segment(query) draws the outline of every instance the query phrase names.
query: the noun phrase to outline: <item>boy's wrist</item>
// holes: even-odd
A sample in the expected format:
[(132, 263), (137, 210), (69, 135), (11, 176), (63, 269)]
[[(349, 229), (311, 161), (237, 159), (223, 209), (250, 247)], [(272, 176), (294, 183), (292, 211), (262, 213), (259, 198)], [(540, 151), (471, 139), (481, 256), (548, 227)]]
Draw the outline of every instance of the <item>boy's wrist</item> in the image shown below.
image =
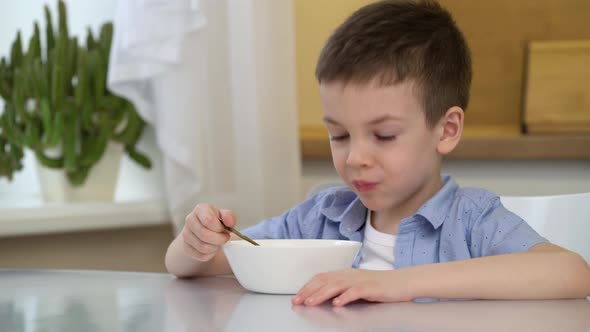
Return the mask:
[(422, 293), (420, 289), (421, 282), (420, 281), (421, 277), (419, 273), (415, 273), (415, 268), (411, 267), (405, 268), (399, 271), (405, 274), (408, 295), (411, 300), (421, 297)]
[(431, 289), (429, 290), (436, 281), (429, 277), (433, 274), (428, 271), (430, 266), (424, 265), (419, 265), (400, 269), (399, 271), (404, 273), (406, 282), (408, 294), (412, 301), (417, 298), (432, 297), (432, 294), (428, 294), (433, 290)]

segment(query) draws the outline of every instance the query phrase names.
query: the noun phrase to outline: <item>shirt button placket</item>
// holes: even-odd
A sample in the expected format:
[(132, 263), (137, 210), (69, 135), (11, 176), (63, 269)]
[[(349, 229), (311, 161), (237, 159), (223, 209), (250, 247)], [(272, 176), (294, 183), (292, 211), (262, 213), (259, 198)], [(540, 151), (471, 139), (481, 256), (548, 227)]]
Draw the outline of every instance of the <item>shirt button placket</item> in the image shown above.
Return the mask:
[(396, 242), (395, 246), (395, 250), (397, 254), (394, 260), (396, 263), (396, 268), (399, 268), (411, 266), (412, 262), (412, 258), (414, 250), (415, 229), (409, 225), (410, 220), (403, 220), (399, 228), (399, 233)]

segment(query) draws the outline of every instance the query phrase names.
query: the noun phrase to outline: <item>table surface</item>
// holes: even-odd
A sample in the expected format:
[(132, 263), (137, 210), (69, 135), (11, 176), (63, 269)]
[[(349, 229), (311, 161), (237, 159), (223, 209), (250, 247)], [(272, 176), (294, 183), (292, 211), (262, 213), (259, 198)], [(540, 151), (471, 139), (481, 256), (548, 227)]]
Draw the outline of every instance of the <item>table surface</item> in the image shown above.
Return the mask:
[(0, 270), (0, 331), (20, 332), (55, 331), (65, 332), (74, 331), (92, 332), (97, 331), (121, 332), (142, 331), (331, 331), (570, 331), (590, 331), (590, 303), (587, 299), (542, 301), (450, 301), (434, 303), (355, 303), (342, 308), (334, 308), (327, 304), (316, 307), (292, 306), (290, 302), (291, 296), (258, 294), (245, 291), (233, 277), (219, 277), (184, 280), (165, 274), (104, 271), (22, 270)]

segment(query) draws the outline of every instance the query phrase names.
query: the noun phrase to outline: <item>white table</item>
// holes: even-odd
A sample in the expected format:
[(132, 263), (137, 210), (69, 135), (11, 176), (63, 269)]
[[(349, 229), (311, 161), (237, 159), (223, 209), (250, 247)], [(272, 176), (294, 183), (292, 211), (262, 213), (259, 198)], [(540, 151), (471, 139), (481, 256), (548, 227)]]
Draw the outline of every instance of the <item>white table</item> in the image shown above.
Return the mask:
[(84, 332), (107, 331), (111, 332), (190, 331), (428, 331), (590, 331), (590, 303), (586, 300), (528, 301), (458, 301), (434, 303), (406, 303), (390, 304), (356, 303), (343, 308), (334, 308), (327, 304), (317, 307), (291, 306), (290, 296), (257, 294), (246, 291), (231, 277), (222, 277), (180, 280), (166, 274), (99, 271), (20, 270), (0, 270), (0, 331), (15, 332), (60, 332), (79, 331)]

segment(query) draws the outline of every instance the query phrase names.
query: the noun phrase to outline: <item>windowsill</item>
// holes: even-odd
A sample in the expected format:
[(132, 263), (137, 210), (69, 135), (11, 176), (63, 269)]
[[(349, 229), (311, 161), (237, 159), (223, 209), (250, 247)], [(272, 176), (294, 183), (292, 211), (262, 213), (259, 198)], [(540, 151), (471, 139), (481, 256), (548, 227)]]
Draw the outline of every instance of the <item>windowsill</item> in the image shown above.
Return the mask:
[(37, 204), (21, 207), (0, 207), (0, 237), (11, 236), (95, 230), (166, 224), (170, 222), (168, 211), (164, 200), (151, 200), (149, 201), (125, 202), (111, 202), (56, 204)]

